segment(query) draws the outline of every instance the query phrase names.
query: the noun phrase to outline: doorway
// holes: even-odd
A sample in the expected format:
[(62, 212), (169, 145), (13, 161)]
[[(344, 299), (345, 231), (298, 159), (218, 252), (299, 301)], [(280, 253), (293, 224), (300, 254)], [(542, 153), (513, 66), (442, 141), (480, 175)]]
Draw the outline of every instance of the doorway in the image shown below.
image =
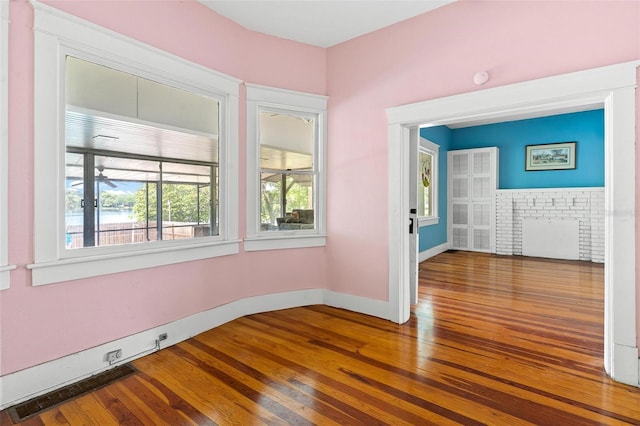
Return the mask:
[(410, 143), (412, 130), (425, 125), (444, 125), (464, 122), (482, 124), (580, 111), (587, 108), (600, 107), (605, 109), (605, 209), (607, 213), (605, 219), (605, 333), (604, 366), (609, 375), (617, 381), (638, 386), (638, 352), (636, 340), (635, 227), (635, 131), (636, 69), (640, 63), (637, 61), (547, 78), (401, 106), (388, 109), (389, 130), (389, 289), (390, 319), (402, 324), (410, 318), (410, 273), (412, 266), (409, 253), (409, 236), (406, 230), (406, 221), (410, 210), (407, 178), (403, 176), (402, 170), (408, 170)]

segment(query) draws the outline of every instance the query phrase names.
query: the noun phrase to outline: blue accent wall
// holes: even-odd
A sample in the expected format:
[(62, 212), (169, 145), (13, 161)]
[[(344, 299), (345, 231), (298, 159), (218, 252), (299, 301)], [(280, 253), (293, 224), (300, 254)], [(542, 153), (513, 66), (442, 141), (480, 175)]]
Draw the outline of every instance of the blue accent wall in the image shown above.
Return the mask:
[[(572, 187), (604, 187), (604, 113), (602, 109), (583, 112), (472, 127), (453, 130), (449, 150), (495, 146), (499, 147), (499, 188), (504, 189)], [(576, 141), (576, 169), (547, 171), (525, 171), (525, 145), (543, 144)]]
[[(504, 189), (572, 187), (604, 187), (604, 110), (598, 110), (479, 126), (452, 130), (444, 126), (439, 126), (420, 129), (420, 136), (439, 145), (438, 202), (439, 223), (419, 228), (419, 252), (447, 243), (447, 152), (451, 150), (478, 148), (493, 146), (499, 147), (499, 188)], [(576, 169), (548, 171), (525, 171), (525, 145), (577, 141)]]
[(438, 172), (438, 208), (439, 224), (424, 226), (419, 228), (419, 251), (421, 252), (445, 243), (447, 242), (447, 153), (450, 147), (453, 131), (445, 126), (439, 126), (420, 129), (420, 136), (438, 145), (439, 145)]

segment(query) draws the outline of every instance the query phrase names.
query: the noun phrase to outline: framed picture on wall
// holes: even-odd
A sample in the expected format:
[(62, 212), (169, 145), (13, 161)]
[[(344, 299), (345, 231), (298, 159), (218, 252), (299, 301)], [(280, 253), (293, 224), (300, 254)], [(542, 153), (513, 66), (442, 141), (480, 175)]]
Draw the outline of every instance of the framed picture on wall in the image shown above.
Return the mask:
[(525, 171), (559, 170), (572, 169), (576, 169), (576, 142), (564, 142), (558, 143), (532, 145), (525, 146)]

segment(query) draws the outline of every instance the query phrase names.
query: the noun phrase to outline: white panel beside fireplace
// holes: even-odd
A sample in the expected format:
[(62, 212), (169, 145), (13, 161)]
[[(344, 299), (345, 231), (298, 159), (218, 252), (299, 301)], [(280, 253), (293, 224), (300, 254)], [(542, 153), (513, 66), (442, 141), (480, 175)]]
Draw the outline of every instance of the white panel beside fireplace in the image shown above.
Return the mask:
[(530, 256), (574, 260), (579, 260), (579, 220), (557, 220), (533, 218), (524, 218), (522, 225), (522, 255)]

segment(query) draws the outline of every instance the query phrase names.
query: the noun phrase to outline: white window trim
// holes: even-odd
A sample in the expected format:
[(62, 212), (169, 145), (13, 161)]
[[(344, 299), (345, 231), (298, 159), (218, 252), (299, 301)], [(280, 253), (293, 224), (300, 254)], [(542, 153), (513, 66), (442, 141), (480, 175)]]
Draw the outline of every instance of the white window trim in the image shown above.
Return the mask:
[(432, 172), (433, 179), (432, 177), (431, 191), (432, 205), (431, 207), (434, 214), (430, 216), (423, 216), (418, 218), (419, 227), (425, 226), (434, 225), (439, 223), (438, 197), (439, 175), (439, 145), (421, 137), (419, 140), (418, 154), (420, 151), (430, 153), (433, 157)]
[[(325, 175), (326, 143), (326, 119), (327, 97), (325, 96), (245, 83), (247, 100), (247, 198), (246, 202), (247, 214), (247, 235), (244, 241), (244, 251), (251, 251), (325, 246), (326, 242), (325, 220), (326, 214), (326, 179)], [(258, 227), (260, 212), (259, 142), (258, 138), (259, 118), (258, 112), (261, 107), (282, 109), (316, 114), (318, 118), (318, 138), (314, 160), (317, 164), (317, 187), (314, 193), (315, 226), (314, 230), (260, 232)]]
[(8, 289), (10, 286), (10, 271), (16, 268), (17, 266), (8, 264), (8, 148), (8, 47), (9, 25), (9, 0), (0, 0), (0, 290)]
[[(35, 261), (26, 267), (31, 269), (33, 286), (46, 284), (239, 253), (238, 226), (238, 101), (240, 81), (165, 52), (37, 2), (33, 1), (35, 16), (34, 22), (35, 50), (34, 102), (35, 136), (34, 162), (35, 170), (35, 222), (34, 227)], [(150, 76), (162, 82), (180, 83), (178, 87), (214, 94), (225, 99), (221, 111), (220, 160), (219, 216), (220, 236), (181, 241), (159, 241), (142, 244), (107, 247), (102, 250), (85, 249), (85, 256), (66, 253), (64, 241), (64, 157), (65, 153), (64, 130), (64, 113), (65, 103), (63, 87), (65, 62), (64, 57), (67, 52), (81, 52), (85, 58), (95, 57), (117, 65), (119, 69), (143, 76)]]

